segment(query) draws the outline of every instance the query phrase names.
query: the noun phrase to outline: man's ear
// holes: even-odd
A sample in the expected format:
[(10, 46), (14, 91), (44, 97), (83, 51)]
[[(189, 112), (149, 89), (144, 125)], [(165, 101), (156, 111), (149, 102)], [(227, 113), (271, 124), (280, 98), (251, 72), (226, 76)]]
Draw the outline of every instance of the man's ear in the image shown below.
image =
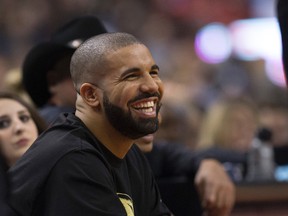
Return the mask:
[(93, 85), (89, 83), (83, 83), (80, 88), (79, 90), (80, 90), (79, 92), (81, 96), (85, 103), (86, 103), (92, 107), (96, 107), (99, 106), (100, 102), (99, 97), (99, 91), (96, 86)]

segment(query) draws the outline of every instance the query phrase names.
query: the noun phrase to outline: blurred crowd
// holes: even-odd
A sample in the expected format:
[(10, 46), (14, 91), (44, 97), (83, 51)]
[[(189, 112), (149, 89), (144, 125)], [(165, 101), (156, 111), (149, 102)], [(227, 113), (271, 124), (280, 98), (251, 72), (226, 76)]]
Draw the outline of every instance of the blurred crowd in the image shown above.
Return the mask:
[[(166, 84), (164, 102), (180, 108), (176, 111), (181, 113), (180, 117), (188, 110), (190, 117), (185, 119), (194, 128), (198, 128), (201, 117), (210, 107), (216, 101), (221, 98), (232, 98), (241, 96), (248, 97), (258, 105), (265, 103), (272, 103), (287, 107), (287, 89), (273, 85), (268, 79), (265, 74), (264, 60), (251, 61), (247, 62), (232, 58), (223, 63), (214, 65), (203, 63), (196, 55), (194, 49), (194, 37), (198, 29), (209, 22), (220, 22), (227, 24), (237, 19), (243, 19), (255, 16), (255, 1), (245, 0), (232, 2), (228, 0), (214, 1), (169, 1), (153, 0), (145, 1), (141, 0), (135, 1), (115, 1), (75, 0), (71, 1), (63, 0), (52, 1), (39, 0), (35, 1), (31, 0), (20, 1), (12, 0), (0, 0), (0, 77), (0, 89), (13, 85), (21, 78), (19, 74), (25, 56), (31, 47), (44, 40), (48, 39), (52, 32), (68, 20), (74, 17), (85, 14), (95, 14), (102, 20), (109, 31), (126, 31), (135, 35), (144, 41), (150, 49), (161, 69), (161, 77)], [(190, 142), (190, 146), (195, 146), (195, 142)]]
[[(257, 122), (255, 112), (267, 112), (272, 109), (261, 108), (262, 104), (272, 104), (283, 109), (285, 113), (288, 108), (287, 89), (276, 86), (270, 82), (265, 73), (264, 60), (258, 60), (246, 62), (232, 57), (222, 64), (206, 64), (197, 57), (194, 50), (194, 40), (197, 30), (209, 22), (220, 22), (227, 24), (237, 19), (244, 19), (254, 17), (253, 11), (256, 1), (246, 0), (232, 2), (228, 0), (208, 1), (171, 1), (152, 0), (146, 1), (142, 0), (134, 1), (130, 0), (124, 1), (109, 0), (105, 1), (91, 0), (52, 0), (48, 1), (42, 0), (32, 1), (0, 0), (0, 76), (4, 78), (0, 80), (0, 89), (16, 88), (18, 92), (22, 88), (18, 85), (21, 80), (21, 67), (25, 56), (31, 47), (40, 42), (49, 38), (52, 32), (68, 20), (74, 17), (85, 14), (94, 14), (102, 20), (109, 31), (124, 31), (134, 34), (145, 42), (151, 50), (161, 70), (161, 77), (165, 84), (165, 90), (162, 127), (157, 135), (158, 139), (173, 139), (185, 144), (194, 149), (202, 143), (201, 132), (203, 125), (207, 124), (206, 121), (218, 121), (228, 127), (225, 121), (236, 121), (239, 128), (247, 128), (239, 123), (245, 117), (250, 121)], [(253, 114), (240, 111), (240, 117), (226, 117), (223, 121), (219, 104), (217, 108), (212, 107), (221, 100), (231, 100), (243, 97), (254, 103)], [(214, 115), (219, 119), (205, 120)], [(218, 110), (217, 114), (210, 114), (214, 109)], [(210, 127), (217, 123), (211, 123)], [(173, 131), (167, 134), (167, 130)], [(236, 114), (236, 109), (232, 108)]]
[[(195, 100), (206, 105), (215, 95), (217, 91), (222, 90), (231, 91), (223, 79), (230, 71), (236, 68), (232, 66), (240, 67), (240, 79), (233, 87), (244, 88), (257, 97), (263, 97), (268, 94), (281, 94), (278, 89), (271, 85), (265, 76), (263, 61), (249, 62), (236, 61), (232, 59), (228, 62), (220, 65), (208, 65), (200, 61), (194, 53), (194, 36), (198, 29), (209, 22), (220, 22), (227, 24), (234, 20), (252, 17), (252, 0), (231, 2), (227, 0), (209, 1), (160, 1), (153, 0), (145, 1), (141, 0), (135, 1), (116, 1), (110, 0), (106, 1), (80, 0), (69, 1), (65, 0), (56, 1), (52, 0), (48, 1), (41, 0), (37, 1), (27, 0), (21, 2), (14, 0), (0, 0), (0, 74), (4, 74), (11, 69), (21, 66), (24, 56), (33, 45), (48, 38), (55, 29), (71, 18), (83, 14), (94, 14), (103, 20), (110, 31), (126, 31), (139, 37), (149, 46), (160, 65), (163, 78), (167, 79), (172, 89), (177, 88), (179, 92), (184, 92), (188, 100)], [(235, 88), (234, 92), (240, 90)]]
[[(229, 2), (225, 0), (217, 1), (183, 1), (179, 2), (175, 1), (159, 1), (155, 0), (143, 1), (113, 1), (77, 0), (73, 1), (61, 0), (54, 1), (34, 0), (19, 1), (13, 0), (0, 0), (0, 74), (1, 78), (0, 89), (7, 88), (7, 85), (17, 89), (17, 83), (21, 78), (21, 67), (25, 56), (31, 47), (38, 43), (48, 39), (50, 34), (62, 24), (68, 20), (79, 15), (88, 14), (95, 14), (102, 20), (109, 31), (126, 31), (135, 35), (143, 40), (148, 45), (161, 69), (161, 77), (165, 83), (165, 92), (164, 101), (170, 109), (174, 108), (172, 112), (186, 121), (180, 120), (180, 124), (185, 125), (189, 124), (194, 131), (198, 130), (201, 117), (219, 98), (232, 98), (240, 96), (248, 97), (258, 105), (265, 103), (273, 103), (287, 108), (287, 89), (273, 85), (265, 75), (264, 60), (246, 62), (231, 58), (222, 64), (212, 65), (201, 62), (194, 52), (194, 36), (198, 29), (209, 22), (217, 22), (228, 23), (234, 20), (252, 17), (252, 5), (250, 0)], [(195, 147), (196, 132), (192, 132), (186, 142), (182, 132), (181, 141)], [(171, 119), (172, 125), (177, 124)], [(190, 117), (184, 115), (188, 112)], [(168, 117), (164, 122), (169, 121)], [(205, 11), (209, 11), (209, 16)], [(169, 136), (174, 135), (169, 132)]]

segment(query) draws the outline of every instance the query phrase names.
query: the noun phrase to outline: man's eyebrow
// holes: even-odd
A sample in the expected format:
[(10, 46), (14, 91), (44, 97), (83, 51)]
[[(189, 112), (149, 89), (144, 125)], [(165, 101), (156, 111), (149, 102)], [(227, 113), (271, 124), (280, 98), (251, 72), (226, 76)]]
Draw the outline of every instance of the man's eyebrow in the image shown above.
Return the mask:
[(140, 71), (140, 68), (134, 67), (132, 68), (130, 68), (124, 71), (122, 75), (123, 76), (124, 76), (130, 73)]
[(151, 70), (158, 70), (159, 71), (160, 70), (159, 66), (155, 64), (155, 66), (154, 64), (151, 68)]

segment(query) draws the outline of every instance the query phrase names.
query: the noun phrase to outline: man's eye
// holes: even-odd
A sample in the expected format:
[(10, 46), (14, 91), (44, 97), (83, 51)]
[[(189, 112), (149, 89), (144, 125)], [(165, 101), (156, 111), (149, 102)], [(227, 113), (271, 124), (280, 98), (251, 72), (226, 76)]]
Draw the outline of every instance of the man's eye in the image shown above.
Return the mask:
[(125, 75), (124, 80), (133, 80), (137, 78), (139, 76), (136, 74), (130, 74), (126, 76)]
[(3, 120), (0, 120), (0, 129), (4, 129), (9, 127), (11, 125), (11, 121), (7, 119)]
[(159, 76), (159, 72), (157, 71), (151, 71), (150, 74), (152, 77), (158, 77)]

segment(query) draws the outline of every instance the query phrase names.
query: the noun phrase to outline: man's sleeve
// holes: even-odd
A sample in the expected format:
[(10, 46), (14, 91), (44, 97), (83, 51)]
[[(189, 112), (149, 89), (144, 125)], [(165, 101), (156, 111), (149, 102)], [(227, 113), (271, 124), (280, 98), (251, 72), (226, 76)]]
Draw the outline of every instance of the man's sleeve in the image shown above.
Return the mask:
[[(158, 143), (154, 145), (152, 152), (148, 155), (148, 159), (151, 164), (156, 164), (158, 163), (160, 171), (156, 169), (157, 175), (156, 173), (157, 178), (169, 177), (173, 177), (184, 176), (193, 178), (197, 171), (201, 162), (201, 158), (197, 157), (197, 155), (191, 150), (184, 146), (180, 144), (162, 142), (164, 143)], [(159, 161), (159, 157), (161, 158), (161, 162)]]

